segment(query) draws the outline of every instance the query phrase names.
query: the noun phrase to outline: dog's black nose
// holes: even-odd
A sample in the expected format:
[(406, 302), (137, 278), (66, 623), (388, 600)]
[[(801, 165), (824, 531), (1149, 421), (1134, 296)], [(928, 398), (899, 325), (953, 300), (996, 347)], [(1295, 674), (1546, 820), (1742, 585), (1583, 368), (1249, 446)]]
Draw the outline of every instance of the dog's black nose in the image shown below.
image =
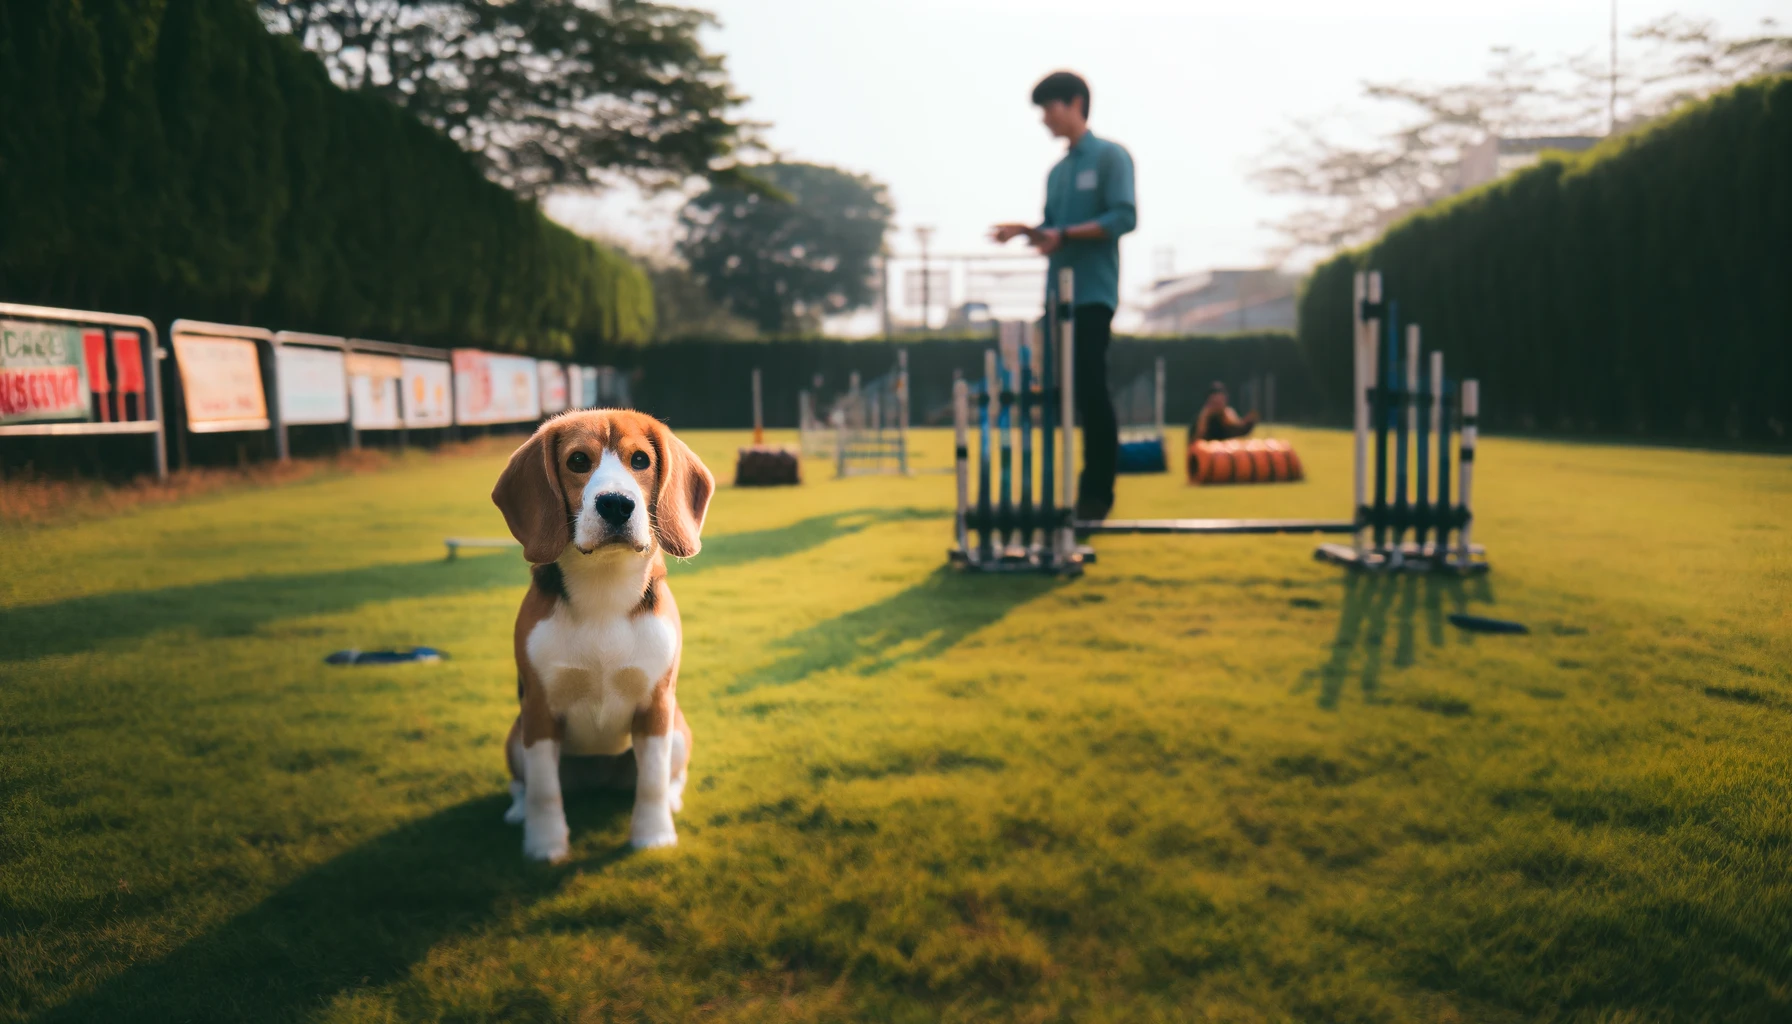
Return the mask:
[(605, 493), (597, 496), (595, 500), (595, 510), (602, 519), (612, 526), (619, 527), (628, 521), (635, 507), (635, 501), (626, 495), (615, 493)]

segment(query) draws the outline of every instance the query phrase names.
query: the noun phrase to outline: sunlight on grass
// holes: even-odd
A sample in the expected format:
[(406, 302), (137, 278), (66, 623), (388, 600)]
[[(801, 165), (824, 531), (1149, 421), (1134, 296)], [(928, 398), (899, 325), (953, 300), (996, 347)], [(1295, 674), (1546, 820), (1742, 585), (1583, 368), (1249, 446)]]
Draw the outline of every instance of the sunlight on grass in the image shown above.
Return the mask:
[[(670, 570), (688, 629), (680, 696), (698, 740), (677, 849), (629, 856), (626, 796), (572, 800), (573, 860), (558, 869), (525, 862), (505, 808), (501, 739), (515, 709), (510, 627), (526, 576), (514, 551), (442, 560), (443, 536), (504, 534), (488, 495), (502, 455), (414, 458), (386, 472), (224, 492), (59, 527), (15, 531), (0, 560), (0, 1020), (468, 1020), (1777, 1020), (1792, 1014), (1792, 458), (1489, 439), (1481, 447), (1477, 532), (1495, 566), (1484, 580), (1348, 577), (1311, 559), (1313, 537), (1102, 538), (1099, 562), (1079, 581), (968, 576), (944, 570), (952, 480), (941, 474), (840, 480), (815, 460), (801, 489), (719, 491), (699, 556)], [(1347, 435), (1281, 428), (1302, 451), (1307, 484), (1194, 490), (1173, 477), (1124, 479), (1116, 516), (1343, 516), (1348, 502)], [(447, 648), (446, 663), (342, 669), (321, 662), (332, 649), (413, 644)], [(1524, 621), (1529, 637), (1471, 636), (1446, 624), (1456, 610)], [(698, 433), (688, 439), (725, 481), (742, 434)], [(919, 432), (921, 470), (947, 466), (949, 435)]]

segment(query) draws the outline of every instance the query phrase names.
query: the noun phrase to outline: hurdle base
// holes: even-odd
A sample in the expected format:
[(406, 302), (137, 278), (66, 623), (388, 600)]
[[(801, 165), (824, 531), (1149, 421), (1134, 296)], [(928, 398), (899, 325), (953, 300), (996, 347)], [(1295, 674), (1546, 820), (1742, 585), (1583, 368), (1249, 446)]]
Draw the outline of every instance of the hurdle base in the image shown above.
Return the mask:
[(1036, 549), (1011, 549), (994, 551), (987, 559), (978, 551), (954, 547), (948, 550), (949, 564), (965, 571), (996, 573), (1042, 573), (1073, 577), (1081, 575), (1085, 564), (1083, 549), (1061, 561), (1053, 558), (1049, 552)]
[(1350, 544), (1326, 543), (1315, 549), (1315, 559), (1353, 570), (1373, 573), (1434, 572), (1465, 576), (1487, 573), (1490, 568), (1484, 547), (1473, 544), (1466, 562), (1457, 548), (1450, 548), (1440, 553), (1431, 546), (1422, 547), (1409, 543), (1397, 548), (1359, 551)]

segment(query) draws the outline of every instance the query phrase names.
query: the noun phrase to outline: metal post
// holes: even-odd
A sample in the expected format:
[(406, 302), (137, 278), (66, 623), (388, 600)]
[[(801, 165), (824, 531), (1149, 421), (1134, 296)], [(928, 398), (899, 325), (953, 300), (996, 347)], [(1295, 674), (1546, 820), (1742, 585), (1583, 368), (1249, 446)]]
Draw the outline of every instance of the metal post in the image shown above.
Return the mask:
[(1472, 518), (1472, 481), (1478, 430), (1478, 380), (1463, 380), (1461, 387), (1461, 433), (1459, 463), (1460, 517), (1461, 522), (1458, 539), (1461, 567), (1465, 569), (1471, 564), (1472, 554), (1471, 534)]
[[(1394, 414), (1392, 383), (1398, 369), (1396, 348), (1398, 333), (1397, 304), (1389, 300), (1386, 310), (1386, 366), (1378, 368), (1374, 393), (1375, 466), (1374, 491), (1372, 498), (1374, 547), (1385, 554), (1389, 527), (1388, 432), (1391, 418)], [(1376, 349), (1381, 347), (1382, 341), (1379, 335), (1375, 340)]]
[(848, 428), (846, 416), (842, 415), (835, 420), (836, 477), (843, 477), (847, 475), (847, 434)]
[(1437, 511), (1446, 503), (1433, 498), (1433, 486), (1430, 476), (1430, 447), (1447, 447), (1447, 440), (1439, 433), (1440, 419), (1439, 393), (1442, 377), (1442, 352), (1434, 351), (1430, 354), (1428, 378), (1420, 396), (1425, 408), (1417, 454), (1418, 479), (1417, 483), (1419, 525), (1416, 540), (1422, 550), (1441, 555), (1444, 551), (1441, 534), (1437, 529)]
[(1154, 384), (1154, 423), (1158, 439), (1162, 440), (1165, 432), (1166, 414), (1166, 366), (1164, 357), (1158, 357), (1155, 361)]
[[(147, 403), (156, 421), (153, 445), (155, 467), (158, 480), (166, 480), (168, 473), (168, 457), (166, 439), (169, 418), (163, 402), (160, 362), (166, 357), (155, 332), (151, 329), (140, 333), (140, 343), (147, 346), (144, 362)], [(181, 425), (176, 424), (174, 429), (179, 430)]]
[(756, 447), (764, 444), (763, 412), (762, 375), (760, 368), (756, 367), (752, 371), (751, 379), (752, 389), (753, 443)]
[(1400, 378), (1395, 392), (1398, 397), (1398, 406), (1393, 543), (1393, 563), (1398, 566), (1403, 560), (1406, 532), (1412, 521), (1412, 506), (1409, 489), (1411, 452), (1417, 424), (1418, 355), (1420, 338), (1418, 324), (1408, 324), (1406, 332), (1406, 358), (1400, 366)]
[(1011, 355), (1016, 346), (1006, 343), (1013, 340), (1011, 331), (1009, 338), (998, 338), (997, 382), (999, 397), (999, 484), (998, 517), (1000, 545), (1006, 555), (1007, 548), (1015, 542), (1016, 524), (1014, 518), (1013, 491), (1013, 427), (1015, 393), (1014, 376), (1015, 367)]
[(994, 527), (991, 499), (991, 480), (992, 462), (991, 429), (997, 412), (996, 405), (998, 398), (995, 386), (996, 364), (995, 349), (985, 351), (984, 368), (984, 379), (979, 420), (980, 434), (980, 460), (978, 482), (979, 551), (982, 559), (986, 561), (993, 555)]
[[(1057, 514), (1056, 491), (1056, 379), (1058, 371), (1056, 361), (1057, 346), (1055, 293), (1048, 278), (1048, 290), (1043, 320), (1043, 330), (1038, 337), (1042, 357), (1040, 363), (1040, 396), (1038, 406), (1040, 430), (1040, 478), (1038, 519), (1045, 558), (1050, 559), (1056, 556), (1057, 537), (1053, 529)], [(1030, 323), (1026, 329), (1031, 332), (1034, 328)]]
[(1017, 342), (1017, 389), (1016, 420), (1020, 443), (1018, 526), (1021, 546), (1031, 549), (1035, 542), (1036, 523), (1033, 498), (1033, 418), (1031, 412), (1033, 385), (1031, 351), (1031, 324), (1017, 321), (1013, 327)]
[(909, 473), (907, 444), (910, 413), (908, 362), (906, 349), (898, 349), (897, 401), (898, 461), (899, 472), (905, 475)]
[(955, 535), (958, 552), (969, 555), (967, 522), (969, 477), (968, 470), (968, 384), (960, 377), (953, 382), (955, 441), (954, 457), (955, 461), (956, 493)]
[(1059, 369), (1060, 376), (1061, 456), (1060, 502), (1064, 510), (1065, 524), (1059, 532), (1058, 550), (1059, 564), (1067, 564), (1075, 553), (1074, 512), (1075, 506), (1074, 451), (1071, 438), (1075, 422), (1075, 400), (1074, 277), (1072, 269), (1064, 268), (1059, 271), (1058, 312), (1060, 336)]

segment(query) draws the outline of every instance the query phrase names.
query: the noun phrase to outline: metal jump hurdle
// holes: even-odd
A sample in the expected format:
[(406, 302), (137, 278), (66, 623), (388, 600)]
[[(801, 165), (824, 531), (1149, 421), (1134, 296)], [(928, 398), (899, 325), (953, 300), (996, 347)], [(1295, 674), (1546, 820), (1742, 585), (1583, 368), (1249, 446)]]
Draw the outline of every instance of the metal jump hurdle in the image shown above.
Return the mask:
[[(1032, 360), (1024, 353), (1007, 373), (997, 372), (995, 352), (986, 353), (985, 380), (977, 392), (980, 461), (976, 504), (970, 503), (968, 434), (972, 388), (963, 380), (955, 382), (957, 511), (952, 562), (974, 569), (1079, 572), (1093, 554), (1077, 546), (1076, 537), (1100, 534), (1252, 534), (1321, 533), (1353, 535), (1352, 544), (1321, 544), (1315, 557), (1357, 569), (1476, 573), (1488, 570), (1483, 548), (1471, 543), (1473, 465), (1477, 437), (1478, 381), (1464, 379), (1458, 388), (1444, 379), (1442, 352), (1430, 353), (1428, 378), (1419, 376), (1419, 327), (1407, 325), (1405, 370), (1398, 356), (1397, 305), (1383, 302), (1380, 272), (1358, 274), (1353, 312), (1355, 344), (1354, 514), (1348, 519), (1239, 519), (1073, 520), (1074, 343), (1070, 301), (1074, 279), (1061, 270), (1056, 301), (1049, 301), (1042, 375), (1036, 385), (1030, 376)], [(1456, 412), (1461, 414), (1456, 501), (1451, 500), (1450, 432)], [(1032, 431), (1039, 428), (1042, 465), (1039, 506), (1032, 504)], [(1012, 501), (1013, 437), (1020, 438), (1019, 502)], [(1019, 333), (1021, 351), (1032, 344), (1030, 325), (1007, 325)], [(1384, 322), (1387, 353), (1384, 374), (1377, 373)], [(992, 469), (999, 464), (999, 488), (992, 497)], [(1375, 466), (1370, 494), (1371, 428)]]
[[(1478, 380), (1466, 379), (1458, 387), (1444, 377), (1443, 353), (1430, 352), (1426, 375), (1421, 375), (1421, 335), (1418, 323), (1405, 325), (1405, 361), (1401, 361), (1398, 303), (1384, 298), (1380, 272), (1355, 275), (1353, 308), (1354, 364), (1354, 515), (1351, 544), (1324, 544), (1314, 552), (1317, 558), (1346, 566), (1373, 570), (1435, 570), (1468, 574), (1488, 571), (1484, 548), (1471, 542), (1473, 476), (1478, 430)], [(1453, 417), (1458, 422), (1457, 501), (1451, 503), (1449, 434)], [(1368, 491), (1371, 433), (1373, 437), (1373, 492)], [(1394, 441), (1390, 481), (1390, 433)]]
[[(1077, 547), (1072, 521), (1074, 502), (1074, 332), (1072, 312), (1073, 278), (1070, 270), (1061, 270), (1054, 294), (1048, 297), (1044, 338), (1040, 338), (1032, 323), (1009, 322), (998, 325), (998, 351), (985, 351), (984, 375), (973, 400), (971, 384), (961, 378), (954, 382), (956, 504), (955, 545), (948, 554), (952, 563), (973, 571), (1081, 573), (1086, 554)], [(974, 401), (978, 410), (979, 460), (976, 503), (970, 502), (969, 412)], [(1034, 495), (1034, 452), (1039, 458), (1037, 502)]]
[[(906, 349), (898, 349), (896, 366), (888, 373), (865, 385), (861, 385), (859, 373), (851, 374), (848, 392), (837, 401), (830, 415), (833, 428), (836, 475), (841, 477), (869, 473), (908, 473), (909, 386)], [(803, 403), (812, 414), (812, 399), (804, 399)]]

